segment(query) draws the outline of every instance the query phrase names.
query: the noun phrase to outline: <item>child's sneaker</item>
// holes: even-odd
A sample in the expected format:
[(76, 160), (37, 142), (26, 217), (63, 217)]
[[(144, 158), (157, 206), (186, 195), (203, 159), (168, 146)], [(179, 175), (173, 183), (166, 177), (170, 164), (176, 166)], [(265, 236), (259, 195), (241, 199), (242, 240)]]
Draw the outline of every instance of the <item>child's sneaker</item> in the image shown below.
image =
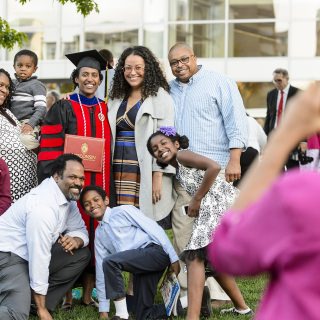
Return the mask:
[(249, 308), (248, 308), (244, 310), (239, 310), (234, 307), (227, 309), (222, 309), (220, 312), (220, 314), (228, 314), (245, 315), (249, 315), (253, 313), (253, 311)]

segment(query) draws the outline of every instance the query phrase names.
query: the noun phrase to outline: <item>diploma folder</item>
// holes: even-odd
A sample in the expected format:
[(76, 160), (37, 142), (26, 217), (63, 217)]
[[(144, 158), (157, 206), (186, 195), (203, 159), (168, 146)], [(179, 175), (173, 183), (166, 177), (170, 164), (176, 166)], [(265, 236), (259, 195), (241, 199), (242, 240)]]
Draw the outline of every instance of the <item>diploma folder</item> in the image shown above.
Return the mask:
[(180, 292), (180, 286), (177, 278), (175, 274), (167, 271), (166, 275), (165, 275), (161, 285), (160, 286), (160, 292), (162, 296), (165, 305), (166, 313), (169, 318), (172, 312), (174, 316), (177, 316), (177, 303), (179, 298)]
[(66, 134), (65, 137), (64, 149), (64, 153), (70, 153), (74, 154), (78, 156), (82, 159), (85, 170), (86, 171), (98, 172), (102, 172), (105, 146), (105, 138), (98, 138), (82, 136)]

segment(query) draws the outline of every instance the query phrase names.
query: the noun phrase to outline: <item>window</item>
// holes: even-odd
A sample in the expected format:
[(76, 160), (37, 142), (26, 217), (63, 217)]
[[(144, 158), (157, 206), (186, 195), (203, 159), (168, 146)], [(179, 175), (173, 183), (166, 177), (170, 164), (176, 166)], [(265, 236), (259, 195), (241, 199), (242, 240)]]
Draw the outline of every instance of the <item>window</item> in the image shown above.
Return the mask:
[(198, 57), (224, 57), (224, 24), (180, 24), (176, 25), (169, 25), (169, 48), (177, 42), (185, 42), (192, 46), (195, 52)]
[(286, 56), (288, 53), (288, 31), (280, 32), (276, 32), (275, 23), (230, 23), (229, 28), (229, 57), (257, 57), (280, 56)]
[(163, 25), (159, 25), (153, 24), (155, 25), (145, 25), (144, 32), (144, 46), (148, 47), (153, 53), (157, 58), (163, 58), (163, 41), (164, 41), (163, 37), (164, 33), (164, 29)]
[[(271, 19), (275, 18), (274, 9), (274, 0), (241, 0), (243, 1), (235, 0), (230, 0), (229, 11), (229, 19), (262, 19), (271, 18)], [(283, 0), (281, 1), (285, 2), (288, 0)]]
[(225, 13), (225, 0), (169, 0), (169, 21), (177, 21), (200, 20), (215, 20), (224, 19)]

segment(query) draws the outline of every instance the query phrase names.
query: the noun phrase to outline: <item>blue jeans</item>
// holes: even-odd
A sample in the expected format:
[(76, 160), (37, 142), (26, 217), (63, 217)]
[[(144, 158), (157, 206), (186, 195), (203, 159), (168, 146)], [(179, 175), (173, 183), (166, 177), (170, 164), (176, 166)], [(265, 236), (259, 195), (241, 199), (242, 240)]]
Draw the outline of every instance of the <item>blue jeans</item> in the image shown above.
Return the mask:
[(126, 296), (124, 282), (122, 276), (122, 271), (133, 273), (133, 285), (134, 295), (132, 299), (134, 299), (135, 313), (136, 319), (143, 320), (148, 318), (153, 319), (162, 318), (166, 318), (164, 305), (154, 305), (154, 299), (157, 289), (157, 285), (164, 271), (170, 263), (169, 257), (159, 245), (152, 244), (144, 248), (129, 250), (113, 254), (106, 257), (103, 261), (103, 268), (105, 279), (106, 299), (116, 300)]

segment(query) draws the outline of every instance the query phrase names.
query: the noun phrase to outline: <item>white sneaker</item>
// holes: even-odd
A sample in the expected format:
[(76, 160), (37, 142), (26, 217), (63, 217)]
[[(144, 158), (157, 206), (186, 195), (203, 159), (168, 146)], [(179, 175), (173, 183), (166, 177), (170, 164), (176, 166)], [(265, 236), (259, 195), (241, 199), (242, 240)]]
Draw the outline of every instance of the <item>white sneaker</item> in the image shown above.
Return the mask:
[(239, 310), (234, 307), (227, 309), (222, 309), (220, 312), (220, 314), (231, 314), (231, 313), (239, 315), (249, 315), (253, 313), (253, 311), (249, 308), (248, 308), (244, 310)]

